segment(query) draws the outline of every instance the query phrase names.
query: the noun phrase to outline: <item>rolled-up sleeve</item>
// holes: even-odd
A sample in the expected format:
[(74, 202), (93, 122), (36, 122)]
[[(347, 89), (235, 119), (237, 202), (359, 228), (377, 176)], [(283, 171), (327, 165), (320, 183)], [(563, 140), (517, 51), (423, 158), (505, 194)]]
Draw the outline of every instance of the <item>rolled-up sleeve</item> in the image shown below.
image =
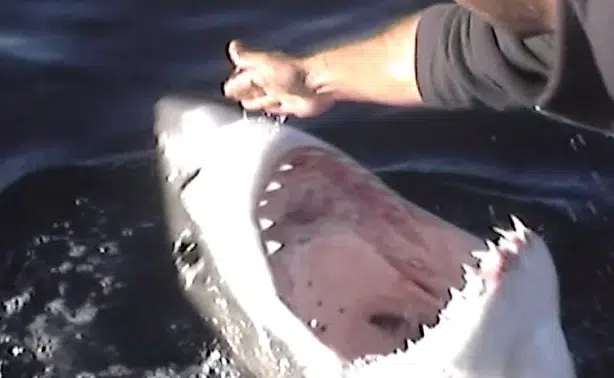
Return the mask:
[(466, 9), (453, 4), (433, 5), (422, 13), (417, 32), (416, 63), (418, 85), (425, 106), (443, 106), (452, 108), (467, 107), (482, 104), (498, 109), (533, 105), (544, 89), (553, 63), (554, 50), (552, 34), (523, 39), (505, 30), (497, 28)]

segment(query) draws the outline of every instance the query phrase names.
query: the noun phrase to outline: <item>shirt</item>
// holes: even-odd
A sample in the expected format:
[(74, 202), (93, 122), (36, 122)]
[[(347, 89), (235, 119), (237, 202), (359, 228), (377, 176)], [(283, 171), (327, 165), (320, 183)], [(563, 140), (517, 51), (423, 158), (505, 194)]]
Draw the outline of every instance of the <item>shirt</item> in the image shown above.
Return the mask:
[(425, 105), (456, 108), (484, 104), (497, 109), (526, 106), (557, 114), (567, 119), (605, 129), (613, 129), (614, 113), (614, 21), (614, 0), (558, 0), (559, 13), (556, 32), (523, 38), (506, 29), (496, 27), (465, 8), (455, 4), (439, 4), (426, 9), (421, 15), (417, 31), (416, 66), (418, 86)]

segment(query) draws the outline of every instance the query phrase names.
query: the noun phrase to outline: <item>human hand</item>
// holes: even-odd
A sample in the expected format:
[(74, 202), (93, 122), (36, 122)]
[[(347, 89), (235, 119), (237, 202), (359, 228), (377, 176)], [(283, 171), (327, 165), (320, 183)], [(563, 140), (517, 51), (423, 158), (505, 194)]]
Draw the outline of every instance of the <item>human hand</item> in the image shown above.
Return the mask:
[(334, 101), (329, 95), (317, 94), (315, 90), (309, 87), (307, 82), (308, 72), (302, 60), (280, 52), (264, 52), (251, 50), (244, 47), (237, 41), (232, 41), (228, 47), (228, 57), (236, 69), (224, 84), (223, 89), (225, 96), (241, 103), (244, 109), (251, 111), (263, 111), (267, 113), (282, 115), (291, 115), (299, 117), (310, 117), (322, 114), (332, 106)]

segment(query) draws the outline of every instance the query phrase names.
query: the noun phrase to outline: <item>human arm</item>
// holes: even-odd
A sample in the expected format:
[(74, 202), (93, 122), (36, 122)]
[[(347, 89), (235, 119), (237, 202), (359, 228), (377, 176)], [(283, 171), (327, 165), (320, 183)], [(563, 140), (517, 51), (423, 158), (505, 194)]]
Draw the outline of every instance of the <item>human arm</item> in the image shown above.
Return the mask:
[[(306, 116), (317, 115), (325, 111), (336, 101), (365, 101), (393, 105), (418, 105), (456, 107), (469, 107), (481, 102), (496, 108), (531, 104), (543, 89), (553, 63), (554, 50), (549, 36), (539, 32), (528, 33), (524, 23), (522, 33), (500, 26), (494, 26), (493, 22), (466, 8), (452, 4), (440, 4), (428, 8), (419, 14), (405, 17), (381, 32), (367, 39), (318, 52), (304, 58), (292, 57), (284, 54), (248, 51), (238, 52), (231, 46), (229, 55), (240, 73), (227, 81), (225, 88), (227, 96), (241, 102), (247, 109)], [(499, 23), (506, 24), (508, 20)]]
[(417, 83), (415, 66), (416, 38), (420, 14), (404, 17), (384, 30), (367, 39), (318, 52), (302, 60), (303, 66), (307, 73), (307, 86), (320, 95), (330, 96), (338, 101), (370, 102), (391, 105), (417, 105), (422, 103)]
[(249, 110), (262, 110), (274, 113), (282, 113), (305, 117), (318, 115), (327, 110), (337, 101), (372, 102), (393, 105), (416, 105), (421, 103), (415, 72), (415, 39), (419, 15), (412, 15), (403, 18), (380, 32), (366, 39), (323, 50), (305, 57), (294, 57), (278, 52), (265, 52), (248, 50), (234, 40), (229, 46), (229, 56), (237, 71), (224, 83), (224, 93), (228, 97), (241, 102), (242, 106)]

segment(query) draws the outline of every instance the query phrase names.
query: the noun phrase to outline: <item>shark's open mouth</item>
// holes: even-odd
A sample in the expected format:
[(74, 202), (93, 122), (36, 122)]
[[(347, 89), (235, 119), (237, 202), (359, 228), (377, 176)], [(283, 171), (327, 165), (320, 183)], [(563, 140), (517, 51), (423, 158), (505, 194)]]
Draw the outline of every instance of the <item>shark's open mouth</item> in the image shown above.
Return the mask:
[[(315, 148), (305, 148), (292, 151), (279, 159), (262, 188), (254, 214), (261, 228), (261, 235), (279, 297), (312, 331), (318, 338), (345, 358), (351, 360), (373, 354), (384, 355), (405, 347), (408, 339), (415, 340), (421, 338), (421, 325), (434, 325), (439, 312), (450, 298), (449, 289), (463, 287), (461, 264), (472, 261), (469, 249), (460, 250), (455, 238), (446, 240), (446, 234), (428, 235), (429, 227), (418, 213), (412, 213), (403, 200), (394, 195), (369, 173), (353, 162), (331, 152)], [(440, 232), (440, 225), (433, 223), (429, 232)], [(433, 250), (433, 240), (428, 240), (429, 236), (437, 238), (437, 249)]]
[(500, 235), (496, 242), (485, 242), (395, 194), (376, 176), (336, 148), (308, 134), (289, 127), (241, 119), (227, 122), (228, 110), (162, 112), (159, 144), (171, 171), (164, 185), (173, 186), (207, 250), (199, 264), (178, 264), (194, 298), (204, 296), (189, 287), (197, 272), (211, 266), (202, 288), (217, 292), (215, 299), (200, 306), (239, 359), (257, 376), (276, 377), (292, 376), (345, 378), (421, 376), (432, 377), (570, 378), (576, 376), (559, 320), (558, 283), (554, 264), (544, 241), (513, 216), (510, 230), (495, 229)]

